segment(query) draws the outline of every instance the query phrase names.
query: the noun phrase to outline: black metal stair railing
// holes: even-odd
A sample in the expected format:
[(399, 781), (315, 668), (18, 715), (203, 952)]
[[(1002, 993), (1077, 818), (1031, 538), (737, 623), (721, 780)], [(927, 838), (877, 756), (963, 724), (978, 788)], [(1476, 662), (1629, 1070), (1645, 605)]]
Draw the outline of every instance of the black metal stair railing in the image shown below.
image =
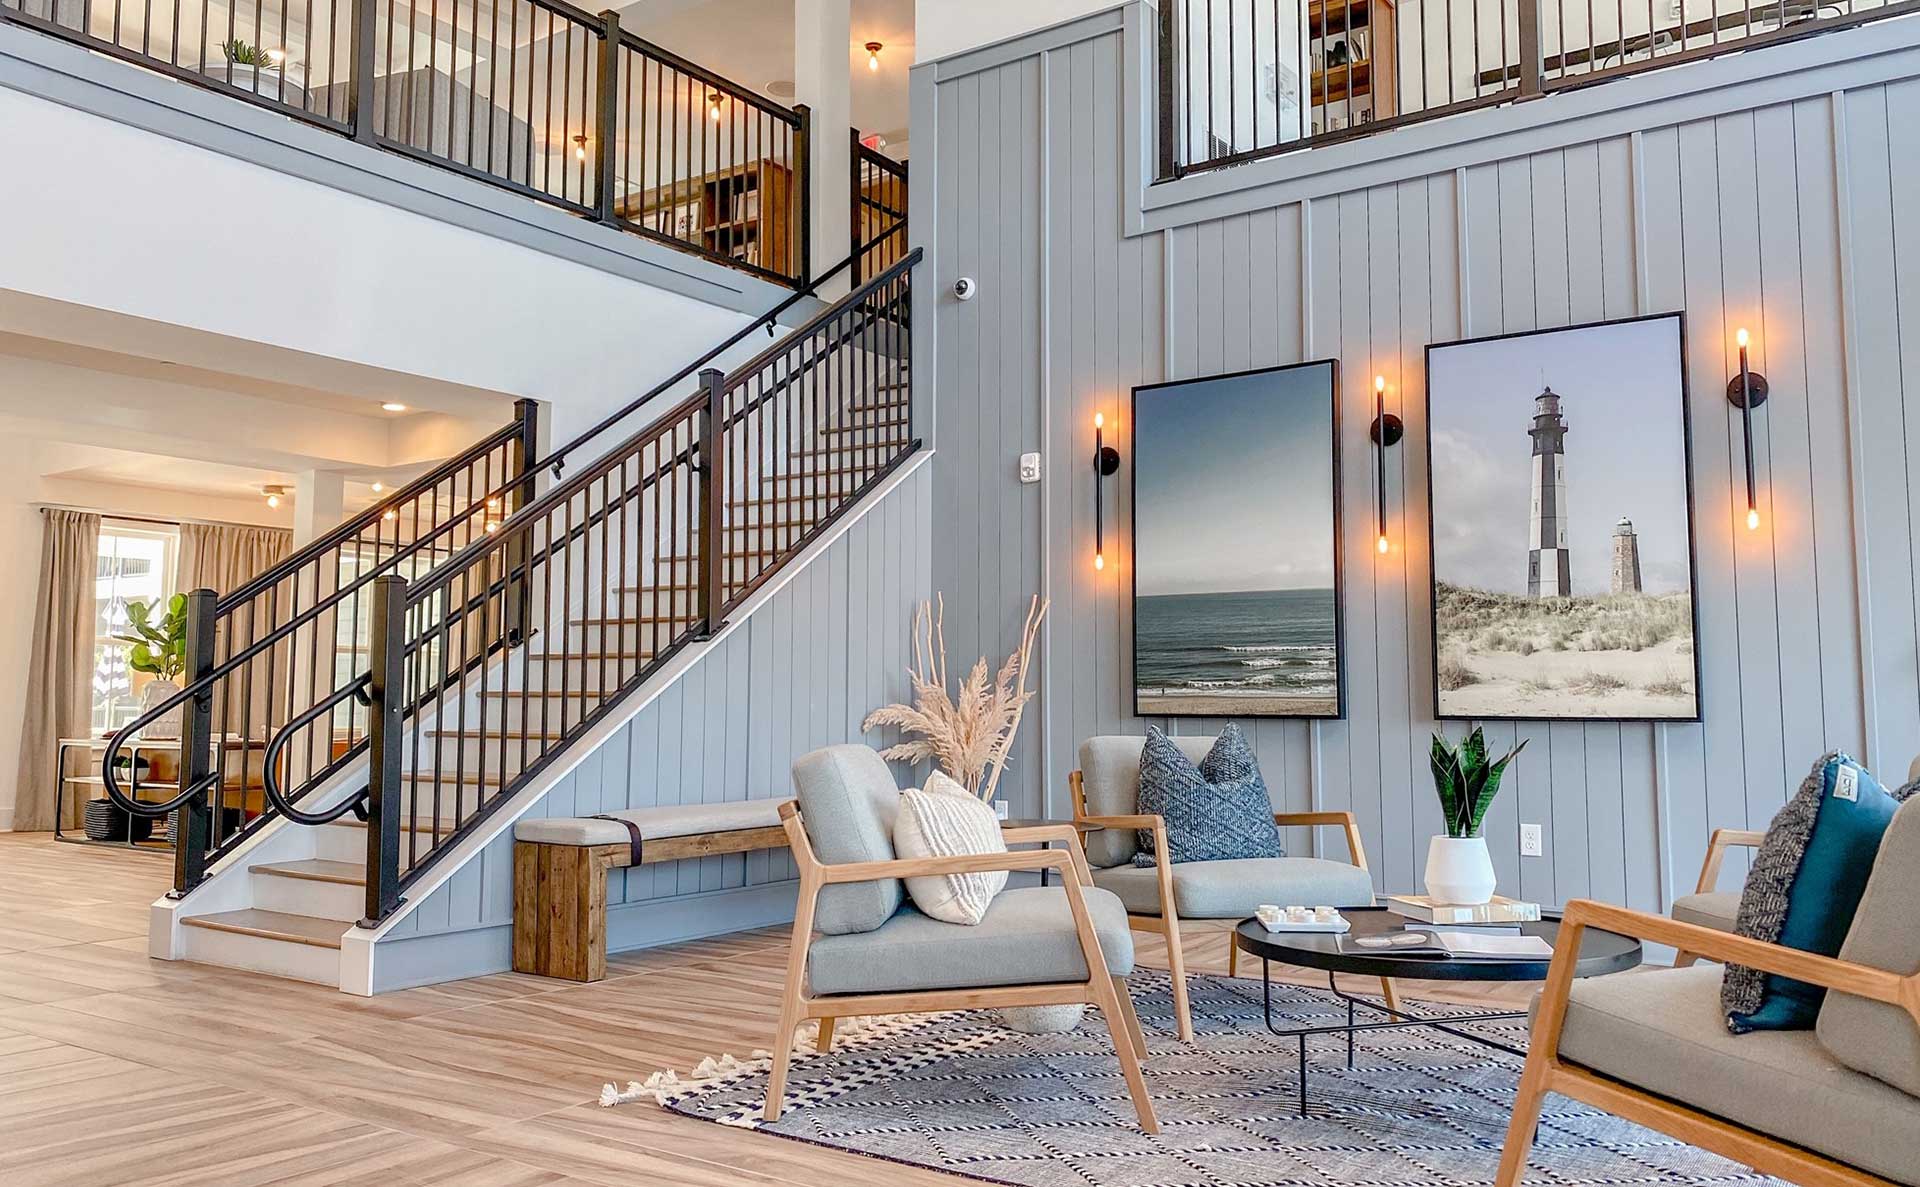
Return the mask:
[[(252, 835), (271, 817), (271, 775), (304, 791), (332, 776), (365, 741), (370, 725), (365, 704), (349, 695), (370, 642), (373, 582), (384, 573), (403, 572), (417, 577), (479, 538), (525, 500), (511, 484), (524, 476), (534, 450), (535, 404), (521, 400), (510, 422), (222, 597), (204, 589), (189, 593), (184, 687), (127, 724), (111, 738), (102, 757), (102, 781), (109, 798), (129, 813), (150, 818), (174, 817), (175, 893), (186, 893), (201, 881), (209, 864)], [(176, 787), (162, 799), (136, 799), (121, 787), (120, 776), (132, 770), (128, 742), (178, 716), (180, 771)]]
[(355, 0), (0, 0), (0, 22), (16, 23), (281, 114), (791, 286), (808, 277), (809, 116), (805, 106), (789, 108), (621, 29), (617, 12), (592, 13), (561, 0), (437, 0), (430, 5)]
[[(368, 824), (366, 927), (389, 916), (411, 886), (684, 648), (717, 632), (725, 617), (914, 452), (910, 309), (916, 249), (729, 374), (703, 369), (698, 389), (512, 515), (491, 533), (420, 579), (389, 571), (373, 581), (372, 660), (358, 677), (371, 702), (368, 784), (362, 800)], [(668, 388), (663, 385), (616, 416), (623, 417)]]

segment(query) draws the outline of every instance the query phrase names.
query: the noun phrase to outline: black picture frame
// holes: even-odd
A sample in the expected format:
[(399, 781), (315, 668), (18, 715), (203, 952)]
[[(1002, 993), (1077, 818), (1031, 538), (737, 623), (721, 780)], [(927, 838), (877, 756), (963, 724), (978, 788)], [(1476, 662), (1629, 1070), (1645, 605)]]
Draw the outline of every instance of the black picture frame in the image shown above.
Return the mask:
[[(1697, 723), (1705, 719), (1699, 620), (1698, 536), (1695, 520), (1695, 490), (1686, 317), (1684, 309), (1468, 338), (1426, 345), (1424, 354), (1425, 448), (1426, 457), (1429, 596), (1430, 688), (1435, 721), (1497, 721), (1611, 723)], [(1691, 715), (1616, 715), (1529, 713), (1511, 715), (1444, 711), (1440, 685), (1441, 642), (1439, 628), (1439, 568), (1436, 551), (1435, 469), (1433, 455), (1433, 362), (1436, 351), (1502, 341), (1607, 328), (1666, 320), (1675, 323), (1678, 349), (1678, 383), (1686, 525), (1693, 692)]]
[[(1133, 708), (1135, 717), (1170, 717), (1211, 719), (1338, 720), (1346, 718), (1347, 696), (1344, 595), (1344, 526), (1341, 489), (1341, 367), (1337, 358), (1324, 358), (1293, 363), (1134, 386), (1131, 390), (1127, 429), (1129, 594), (1131, 611)], [(1259, 713), (1216, 711), (1167, 713), (1160, 708), (1143, 709), (1140, 700), (1139, 659), (1138, 457), (1139, 406), (1142, 396), (1219, 381), (1315, 369), (1326, 368), (1330, 426), (1328, 446), (1331, 463), (1332, 566), (1334, 634), (1333, 679), (1335, 691), (1332, 712), (1281, 712)]]

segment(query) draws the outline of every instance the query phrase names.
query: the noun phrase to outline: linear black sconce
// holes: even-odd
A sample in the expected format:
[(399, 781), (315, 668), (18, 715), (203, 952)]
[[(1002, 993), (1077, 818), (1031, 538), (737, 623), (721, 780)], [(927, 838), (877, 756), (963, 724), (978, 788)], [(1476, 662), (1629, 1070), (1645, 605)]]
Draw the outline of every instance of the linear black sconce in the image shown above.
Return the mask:
[(1752, 417), (1754, 409), (1764, 404), (1769, 394), (1769, 386), (1764, 376), (1750, 369), (1748, 352), (1749, 334), (1745, 328), (1740, 328), (1736, 335), (1740, 373), (1728, 381), (1727, 397), (1731, 405), (1741, 410), (1744, 446), (1747, 495), (1747, 529), (1758, 530), (1760, 519), (1757, 502)]
[(1386, 412), (1384, 404), (1385, 379), (1383, 375), (1375, 375), (1376, 415), (1370, 428), (1370, 438), (1375, 445), (1377, 492), (1377, 551), (1384, 555), (1389, 551), (1389, 540), (1387, 532), (1386, 488), (1387, 484), (1386, 450), (1402, 441), (1404, 427), (1400, 417)]
[(1104, 444), (1104, 414), (1096, 413), (1094, 417), (1095, 445), (1093, 464), (1095, 479), (1095, 513), (1096, 547), (1094, 558), (1094, 569), (1104, 570), (1104, 481), (1116, 472), (1120, 465), (1120, 456), (1116, 448)]

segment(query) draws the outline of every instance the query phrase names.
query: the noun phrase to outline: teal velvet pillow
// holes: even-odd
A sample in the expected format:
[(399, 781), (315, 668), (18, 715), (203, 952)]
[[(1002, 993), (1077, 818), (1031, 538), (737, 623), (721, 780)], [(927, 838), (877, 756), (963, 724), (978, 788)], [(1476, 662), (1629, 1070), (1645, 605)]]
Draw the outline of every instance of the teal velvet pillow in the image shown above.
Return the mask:
[[(1911, 786), (1890, 793), (1849, 756), (1835, 751), (1815, 764), (1797, 794), (1774, 819), (1746, 882), (1736, 921), (1738, 934), (1830, 957), (1839, 953), (1857, 909), (1882, 839), (1900, 802), (1913, 792)], [(1727, 967), (1721, 997), (1730, 1031), (1809, 1029), (1815, 1025), (1825, 994), (1823, 987), (1737, 965)]]

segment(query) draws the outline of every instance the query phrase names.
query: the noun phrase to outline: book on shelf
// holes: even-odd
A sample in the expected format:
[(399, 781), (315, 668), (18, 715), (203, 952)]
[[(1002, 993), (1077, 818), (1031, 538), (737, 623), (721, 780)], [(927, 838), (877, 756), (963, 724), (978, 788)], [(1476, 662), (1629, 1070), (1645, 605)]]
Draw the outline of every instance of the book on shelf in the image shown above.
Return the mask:
[(1436, 924), (1490, 924), (1538, 921), (1542, 916), (1539, 904), (1526, 902), (1495, 896), (1487, 903), (1475, 905), (1444, 904), (1424, 895), (1396, 895), (1386, 897), (1385, 906), (1394, 913), (1420, 922)]
[(1493, 933), (1472, 929), (1420, 928), (1397, 932), (1378, 933), (1361, 936), (1345, 935), (1338, 938), (1341, 950), (1349, 954), (1437, 960), (1475, 960), (1545, 959), (1552, 955), (1552, 947), (1545, 939), (1535, 936)]

